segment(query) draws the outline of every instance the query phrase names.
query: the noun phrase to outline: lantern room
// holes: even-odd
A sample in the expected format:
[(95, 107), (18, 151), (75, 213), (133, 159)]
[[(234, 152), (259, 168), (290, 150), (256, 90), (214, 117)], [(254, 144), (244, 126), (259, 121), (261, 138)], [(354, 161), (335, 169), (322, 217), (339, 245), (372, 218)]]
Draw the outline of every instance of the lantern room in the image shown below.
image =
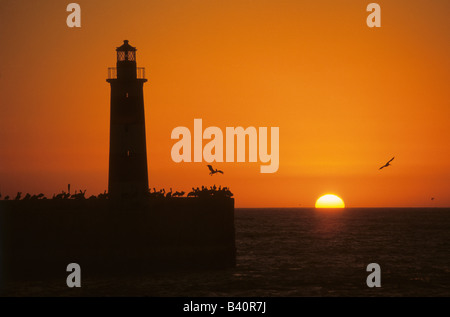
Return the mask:
[(136, 48), (129, 45), (128, 40), (124, 40), (124, 44), (119, 47), (116, 49), (117, 53), (117, 63), (127, 61), (136, 62)]
[(136, 58), (136, 53), (137, 49), (129, 44), (129, 40), (124, 40), (124, 42), (121, 46), (116, 48), (117, 58), (116, 67), (112, 68), (108, 68), (108, 80), (118, 79), (121, 80), (127, 80), (138, 79), (145, 80), (145, 69), (142, 67), (137, 67)]

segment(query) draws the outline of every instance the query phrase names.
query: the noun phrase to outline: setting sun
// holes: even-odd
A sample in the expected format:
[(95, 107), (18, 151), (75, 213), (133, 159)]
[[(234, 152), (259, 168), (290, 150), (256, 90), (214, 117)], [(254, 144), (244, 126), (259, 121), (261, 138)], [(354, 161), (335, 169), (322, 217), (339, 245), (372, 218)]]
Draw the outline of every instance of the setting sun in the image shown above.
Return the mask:
[(331, 194), (326, 194), (317, 199), (315, 206), (317, 208), (345, 208), (345, 205), (343, 200), (339, 197), (335, 195)]

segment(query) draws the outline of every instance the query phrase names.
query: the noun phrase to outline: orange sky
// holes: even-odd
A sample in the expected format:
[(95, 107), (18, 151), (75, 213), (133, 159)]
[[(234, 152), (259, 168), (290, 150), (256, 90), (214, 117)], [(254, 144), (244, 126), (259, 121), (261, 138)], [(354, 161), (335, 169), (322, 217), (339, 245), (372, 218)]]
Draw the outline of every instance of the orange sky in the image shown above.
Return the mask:
[[(382, 28), (372, 30), (365, 25), (367, 0), (327, 1), (202, 0), (140, 1), (78, 1), (82, 11), (82, 29), (69, 29), (66, 24), (68, 1), (23, 1), (1, 0), (0, 8), (0, 193), (13, 195), (18, 191), (50, 194), (64, 190), (69, 182), (74, 189), (87, 189), (90, 195), (107, 189), (109, 126), (109, 84), (105, 81), (108, 67), (115, 67), (115, 49), (127, 38), (137, 49), (138, 66), (146, 68), (148, 83), (144, 86), (150, 187), (188, 191), (193, 186), (219, 184), (232, 187), (237, 207), (311, 207), (320, 195), (331, 192), (343, 198), (347, 207), (410, 206), (450, 206), (450, 102), (448, 90), (450, 79), (450, 2), (445, 0), (421, 1), (378, 1), (382, 10)], [(260, 174), (260, 163), (217, 163), (212, 165), (225, 171), (224, 175), (209, 176), (205, 163), (174, 163), (171, 158), (171, 130), (179, 125), (193, 129), (193, 118), (203, 118), (203, 126), (280, 127), (280, 167), (276, 174)], [(377, 169), (394, 155), (393, 166), (381, 171)]]

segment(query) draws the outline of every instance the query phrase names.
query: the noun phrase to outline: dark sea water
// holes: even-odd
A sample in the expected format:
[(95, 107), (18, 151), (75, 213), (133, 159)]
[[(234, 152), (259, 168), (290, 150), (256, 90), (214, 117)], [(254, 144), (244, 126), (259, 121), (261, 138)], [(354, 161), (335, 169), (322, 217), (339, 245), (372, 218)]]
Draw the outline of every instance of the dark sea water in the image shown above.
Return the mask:
[[(68, 289), (64, 281), (39, 281), (15, 285), (9, 289), (8, 295), (49, 296), (222, 296), (420, 296), (450, 296), (450, 209), (387, 209), (349, 209), (340, 210), (292, 209), (235, 209), (237, 256), (237, 268), (214, 271), (189, 271), (156, 273), (145, 276), (134, 276), (110, 279), (82, 280), (82, 289)], [(367, 273), (366, 266), (370, 263), (378, 263), (381, 267), (381, 288), (369, 288), (366, 284)]]

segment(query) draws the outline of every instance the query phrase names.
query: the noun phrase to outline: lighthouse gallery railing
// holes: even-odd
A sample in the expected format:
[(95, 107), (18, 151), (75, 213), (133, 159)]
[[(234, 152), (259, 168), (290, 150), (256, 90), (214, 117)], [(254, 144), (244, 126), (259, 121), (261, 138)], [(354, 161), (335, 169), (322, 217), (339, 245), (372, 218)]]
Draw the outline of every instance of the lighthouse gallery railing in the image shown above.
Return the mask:
[[(115, 67), (109, 67), (108, 70), (108, 79), (117, 79), (117, 68)], [(138, 67), (136, 68), (137, 72), (137, 78), (140, 79), (145, 79), (145, 68), (143, 67)]]

